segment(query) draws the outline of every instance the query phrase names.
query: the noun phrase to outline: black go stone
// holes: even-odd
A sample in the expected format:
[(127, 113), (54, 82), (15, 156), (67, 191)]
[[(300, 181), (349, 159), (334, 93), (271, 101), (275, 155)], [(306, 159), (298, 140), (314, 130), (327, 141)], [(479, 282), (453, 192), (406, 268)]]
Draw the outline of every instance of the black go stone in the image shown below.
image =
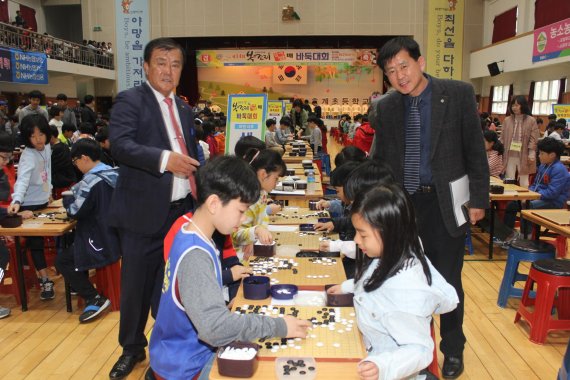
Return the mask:
[(301, 371), (299, 372), (301, 375), (305, 375), (306, 373), (306, 371)]
[(309, 371), (314, 371), (315, 369), (315, 367), (311, 366), (309, 367), (308, 368)]
[(288, 359), (287, 364), (293, 364), (296, 363), (292, 360), (289, 360)]

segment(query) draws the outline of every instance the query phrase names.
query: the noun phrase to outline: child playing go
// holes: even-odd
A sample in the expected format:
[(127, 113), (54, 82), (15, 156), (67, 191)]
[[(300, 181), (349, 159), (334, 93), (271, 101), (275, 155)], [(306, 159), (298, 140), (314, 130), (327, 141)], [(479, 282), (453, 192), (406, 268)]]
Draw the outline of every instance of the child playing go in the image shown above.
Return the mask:
[(255, 149), (250, 149), (244, 156), (245, 161), (248, 162), (255, 172), (261, 189), (259, 199), (249, 207), (245, 214), (245, 219), (236, 231), (232, 235), (232, 240), (240, 260), (248, 259), (253, 253), (253, 245), (257, 239), (262, 244), (272, 244), (273, 238), (267, 227), (269, 220), (266, 209), (268, 193), (275, 189), (279, 177), (284, 175), (286, 170), (286, 166), (278, 152), (266, 149), (260, 151)]
[[(49, 203), (52, 189), (51, 178), (51, 148), (49, 143), (51, 132), (47, 120), (41, 115), (34, 114), (24, 117), (19, 127), (22, 140), (26, 146), (20, 158), (18, 170), (18, 177), (14, 187), (14, 192), (12, 196), (12, 201), (8, 209), (8, 214), (14, 214), (20, 211), (27, 211), (22, 217), (31, 217), (33, 211), (45, 208)], [(54, 283), (48, 278), (47, 265), (44, 253), (44, 237), (27, 237), (27, 246), (30, 250), (33, 263), (38, 273), (41, 287), (40, 300), (50, 300), (55, 298)]]
[(352, 208), (352, 221), (356, 231), (355, 241), (359, 248), (355, 277), (329, 289), (329, 293), (354, 293), (354, 301), (359, 327), (367, 346), (368, 356), (359, 363), (357, 369), (359, 377), (364, 380), (414, 378), (432, 362), (434, 344), (430, 334), (431, 315), (449, 312), (454, 309), (459, 301), (454, 288), (448, 284), (426, 258), (418, 235), (413, 207), (405, 192), (396, 184), (373, 188), (357, 197)]
[(240, 315), (230, 312), (225, 304), (222, 291), (222, 279), (219, 255), (211, 239), (215, 229), (222, 234), (228, 234), (237, 229), (243, 221), (244, 215), (250, 204), (259, 199), (260, 187), (256, 174), (243, 160), (230, 156), (222, 156), (211, 161), (198, 171), (197, 180), (198, 198), (196, 203), (198, 207), (190, 220), (175, 236), (165, 268), (165, 276), (159, 310), (150, 341), (150, 359), (152, 371), (162, 379), (193, 379), (213, 357), (215, 348), (237, 340), (249, 341), (263, 337), (296, 337), (305, 338), (311, 323), (291, 316), (276, 318), (252, 314)]

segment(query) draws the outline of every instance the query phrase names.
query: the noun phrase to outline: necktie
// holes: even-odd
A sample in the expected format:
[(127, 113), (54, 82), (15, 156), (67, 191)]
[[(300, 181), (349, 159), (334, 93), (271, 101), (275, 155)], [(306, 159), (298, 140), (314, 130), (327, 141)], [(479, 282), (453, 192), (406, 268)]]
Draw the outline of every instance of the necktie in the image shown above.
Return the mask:
[(412, 97), (408, 115), (408, 120), (406, 130), (406, 135), (405, 139), (406, 143), (405, 150), (404, 177), (404, 186), (410, 195), (415, 193), (420, 184), (420, 177), (419, 173), (420, 165), (420, 122), (419, 101), (419, 97)]
[[(173, 125), (174, 131), (176, 135), (176, 139), (179, 145), (181, 151), (183, 155), (189, 156), (188, 152), (182, 132), (179, 126), (173, 110), (173, 100), (170, 98), (165, 98), (164, 100), (168, 106), (169, 113), (172, 125)], [(196, 200), (197, 196), (197, 191), (195, 179), (194, 174), (190, 174), (188, 178), (192, 195)]]

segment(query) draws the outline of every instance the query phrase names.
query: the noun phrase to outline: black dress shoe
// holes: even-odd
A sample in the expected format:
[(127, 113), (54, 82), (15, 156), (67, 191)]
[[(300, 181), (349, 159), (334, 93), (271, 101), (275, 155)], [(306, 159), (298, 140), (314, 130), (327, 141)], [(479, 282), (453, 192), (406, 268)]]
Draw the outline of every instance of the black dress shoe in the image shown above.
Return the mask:
[(463, 356), (462, 355), (458, 356), (445, 356), (442, 370), (442, 374), (443, 378), (448, 379), (455, 379), (461, 375), (464, 370)]
[(145, 360), (146, 356), (145, 352), (135, 355), (127, 355), (125, 354), (121, 355), (113, 367), (109, 374), (109, 378), (112, 380), (119, 380), (124, 378), (128, 376), (131, 372), (136, 364), (141, 361)]

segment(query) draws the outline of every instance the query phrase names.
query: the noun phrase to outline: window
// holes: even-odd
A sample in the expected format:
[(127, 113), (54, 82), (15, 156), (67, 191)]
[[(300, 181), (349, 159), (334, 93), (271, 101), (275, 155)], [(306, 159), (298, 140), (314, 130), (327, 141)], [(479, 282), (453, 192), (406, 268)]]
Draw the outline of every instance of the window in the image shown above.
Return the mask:
[(509, 91), (510, 85), (506, 85), (504, 86), (495, 86), (493, 90), (493, 94), (492, 113), (495, 114), (506, 114), (506, 112), (509, 100)]
[(547, 115), (552, 113), (552, 104), (558, 103), (558, 100), (560, 88), (560, 80), (554, 80), (550, 81), (535, 82), (532, 112), (533, 115)]

